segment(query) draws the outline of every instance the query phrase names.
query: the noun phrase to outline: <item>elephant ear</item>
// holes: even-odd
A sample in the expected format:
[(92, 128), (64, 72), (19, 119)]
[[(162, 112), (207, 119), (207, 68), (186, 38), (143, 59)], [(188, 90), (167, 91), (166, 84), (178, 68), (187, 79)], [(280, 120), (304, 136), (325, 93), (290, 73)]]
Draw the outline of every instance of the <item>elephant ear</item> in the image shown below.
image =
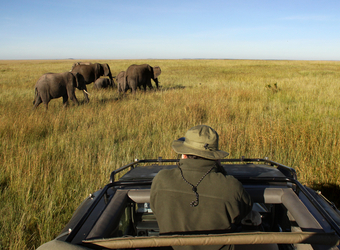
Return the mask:
[(77, 85), (73, 87), (79, 88), (79, 79), (80, 75), (77, 71), (77, 73), (75, 73), (74, 77), (75, 75), (75, 85)]
[(83, 75), (79, 73), (76, 73), (75, 75), (76, 85), (75, 87), (81, 90), (82, 89), (86, 88), (86, 85)]
[(110, 68), (108, 64), (102, 64), (102, 65), (104, 72), (104, 76), (109, 76), (109, 75), (111, 71), (110, 72)]
[(154, 66), (156, 67), (153, 67), (154, 74), (154, 78), (158, 78), (158, 77), (161, 73), (161, 68), (158, 66)]
[(95, 65), (95, 80), (97, 80), (102, 74), (103, 76), (103, 68), (101, 64), (97, 63)]

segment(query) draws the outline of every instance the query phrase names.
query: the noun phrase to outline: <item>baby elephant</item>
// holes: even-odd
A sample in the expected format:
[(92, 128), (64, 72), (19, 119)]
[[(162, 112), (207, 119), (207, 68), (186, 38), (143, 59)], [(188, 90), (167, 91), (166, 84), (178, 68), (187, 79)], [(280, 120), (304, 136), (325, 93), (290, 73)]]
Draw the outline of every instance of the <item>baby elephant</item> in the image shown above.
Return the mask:
[(65, 72), (63, 73), (47, 73), (40, 77), (35, 86), (35, 100), (33, 101), (34, 109), (38, 107), (41, 103), (44, 103), (46, 107), (46, 111), (48, 108), (48, 104), (52, 98), (53, 99), (63, 97), (63, 103), (65, 108), (68, 103), (68, 97), (73, 101), (78, 104), (78, 101), (75, 95), (75, 88), (85, 91), (87, 93), (86, 85), (84, 80), (82, 76), (78, 73)]
[(118, 93), (125, 92), (124, 79), (125, 71), (121, 71), (116, 77), (117, 87)]
[(114, 87), (114, 83), (112, 79), (112, 81), (108, 78), (98, 78), (94, 83), (94, 88), (98, 89), (102, 89), (110, 87)]

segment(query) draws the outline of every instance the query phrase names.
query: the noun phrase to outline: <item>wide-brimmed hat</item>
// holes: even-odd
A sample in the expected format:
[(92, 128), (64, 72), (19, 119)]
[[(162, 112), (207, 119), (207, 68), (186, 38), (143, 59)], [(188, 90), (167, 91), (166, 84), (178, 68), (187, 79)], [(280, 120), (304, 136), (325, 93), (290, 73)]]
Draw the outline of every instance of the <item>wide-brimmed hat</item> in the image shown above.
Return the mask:
[(217, 159), (221, 159), (229, 155), (229, 153), (222, 151), (218, 149), (218, 145), (219, 137), (216, 131), (210, 127), (206, 125), (197, 125), (186, 132), (185, 136), (177, 140), (173, 141), (172, 146), (175, 152), (179, 154), (194, 155), (213, 160)]

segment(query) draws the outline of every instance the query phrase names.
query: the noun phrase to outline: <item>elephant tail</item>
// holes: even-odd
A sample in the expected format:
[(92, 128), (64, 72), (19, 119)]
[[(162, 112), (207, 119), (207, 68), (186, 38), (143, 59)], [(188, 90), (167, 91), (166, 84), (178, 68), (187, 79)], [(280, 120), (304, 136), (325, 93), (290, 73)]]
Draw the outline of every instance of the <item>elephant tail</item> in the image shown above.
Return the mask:
[(37, 96), (38, 96), (38, 91), (36, 86), (35, 89), (35, 95), (33, 103), (34, 106)]

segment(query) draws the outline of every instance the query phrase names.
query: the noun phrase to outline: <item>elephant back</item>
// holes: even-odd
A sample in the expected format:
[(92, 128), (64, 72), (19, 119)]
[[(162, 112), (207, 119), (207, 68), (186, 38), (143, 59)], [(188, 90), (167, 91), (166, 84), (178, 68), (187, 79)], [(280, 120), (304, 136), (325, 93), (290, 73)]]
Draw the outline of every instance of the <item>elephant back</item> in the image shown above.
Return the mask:
[(100, 64), (96, 63), (92, 64), (92, 63), (90, 64), (79, 64), (75, 65), (71, 72), (74, 73), (78, 73), (82, 75), (86, 84), (89, 84), (93, 82), (101, 76), (102, 73), (103, 75), (103, 70)]
[(81, 62), (76, 62), (78, 63), (74, 63), (71, 69), (71, 73), (72, 72), (74, 68), (78, 65), (90, 65), (93, 63), (89, 62), (85, 62), (87, 63)]

